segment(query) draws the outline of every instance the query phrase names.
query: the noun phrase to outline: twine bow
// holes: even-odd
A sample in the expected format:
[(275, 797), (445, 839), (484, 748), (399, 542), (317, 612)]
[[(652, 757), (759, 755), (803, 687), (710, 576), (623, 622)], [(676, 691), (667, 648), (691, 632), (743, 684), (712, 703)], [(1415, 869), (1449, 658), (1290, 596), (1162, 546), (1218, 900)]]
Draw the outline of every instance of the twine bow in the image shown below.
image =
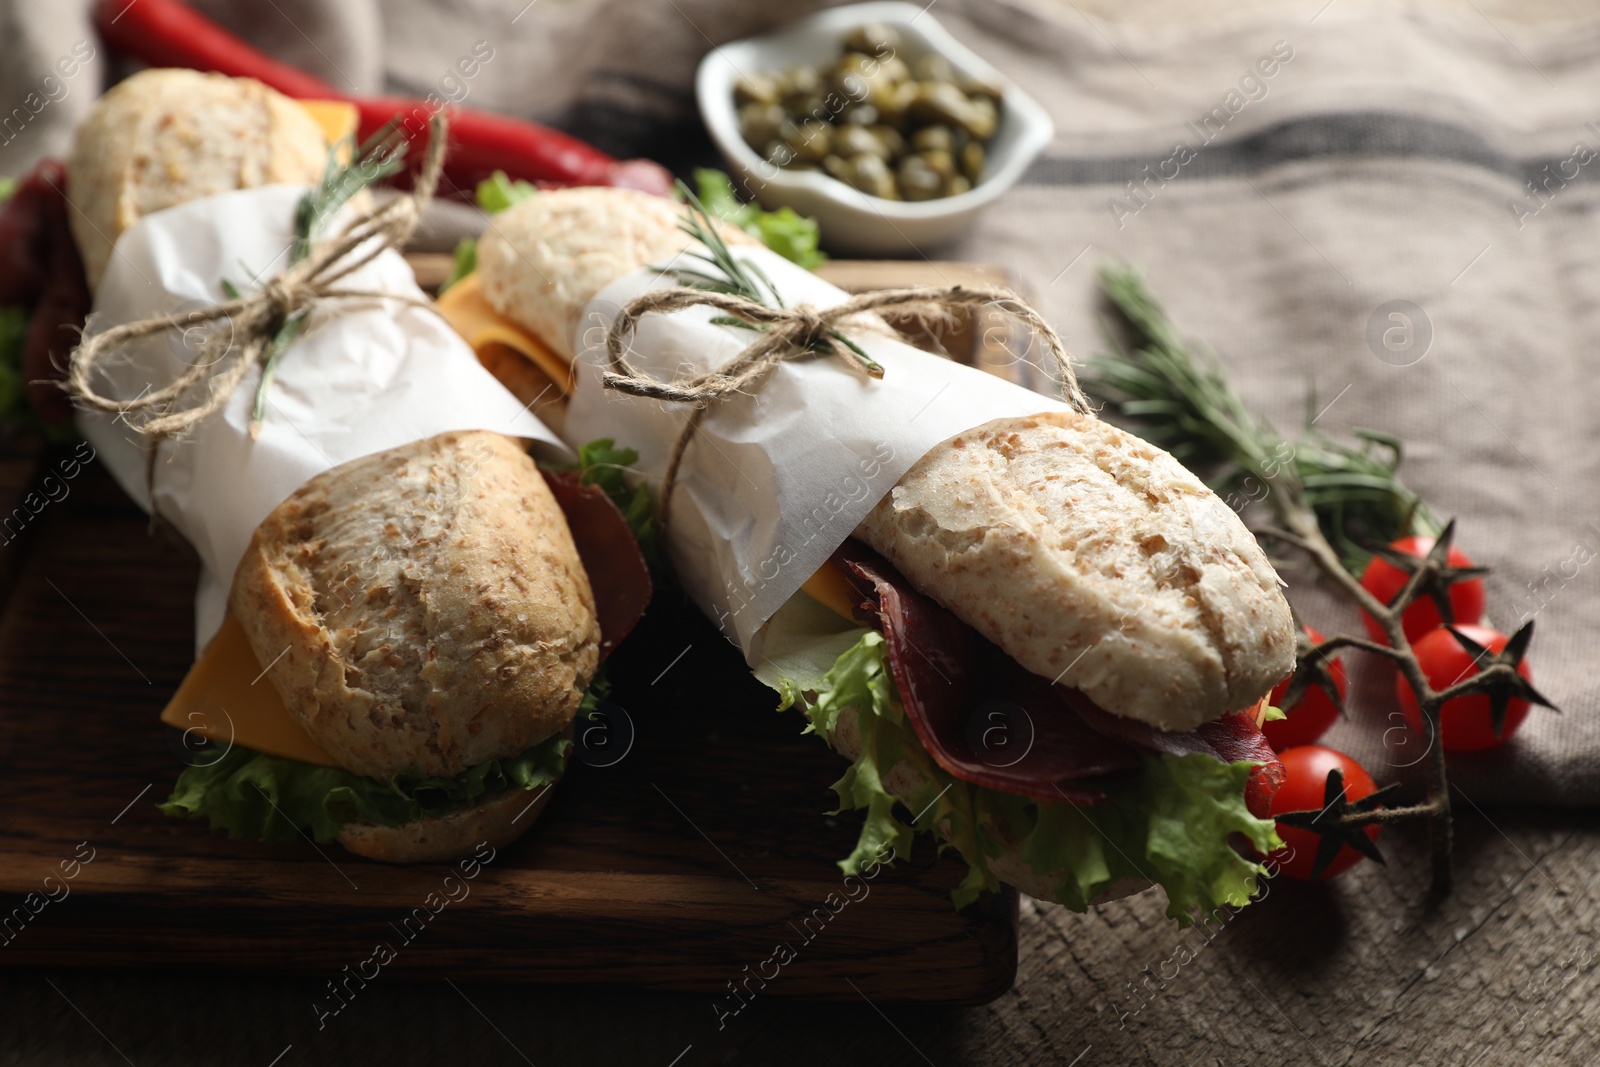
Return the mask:
[[(833, 342), (851, 317), (888, 308), (930, 305), (945, 309), (994, 304), (1024, 322), (1041, 339), (1057, 369), (1065, 401), (1076, 411), (1088, 415), (1092, 409), (1078, 384), (1067, 350), (1053, 328), (1014, 291), (1001, 287), (955, 285), (882, 290), (860, 294), (834, 307), (773, 307), (736, 294), (685, 286), (651, 291), (634, 299), (615, 317), (607, 336), (608, 369), (602, 375), (603, 386), (623, 394), (691, 405), (690, 415), (672, 450), (660, 490), (659, 518), (664, 526), (683, 455), (712, 403), (755, 386), (782, 362), (809, 354), (836, 355), (859, 372), (881, 379), (883, 370), (847, 345)], [(712, 306), (763, 332), (761, 337), (723, 367), (667, 382), (641, 373), (627, 360), (626, 348), (643, 315), (676, 311), (698, 305)]]
[[(410, 196), (399, 196), (361, 215), (339, 237), (313, 243), (306, 237), (297, 238), (293, 262), (253, 291), (184, 315), (160, 315), (116, 326), (85, 338), (72, 352), (64, 388), (76, 401), (97, 410), (113, 413), (137, 432), (156, 442), (180, 435), (224, 407), (251, 370), (260, 365), (264, 390), (276, 360), (299, 333), (315, 306), (330, 300), (395, 299), (430, 308), (427, 302), (402, 294), (340, 288), (336, 285), (389, 249), (401, 246), (412, 236), (439, 182), (447, 143), (447, 122), (442, 113), (433, 116), (427, 154)], [(220, 322), (232, 323), (233, 341), (218, 358), (196, 361), (164, 387), (148, 389), (132, 400), (101, 395), (94, 384), (98, 371), (130, 343), (170, 331), (182, 332)], [(351, 166), (394, 166), (405, 146), (396, 128), (379, 137), (377, 148)], [(319, 206), (309, 196), (301, 205), (302, 216), (312, 219)], [(259, 430), (259, 404), (251, 426), (252, 437)], [(355, 255), (369, 241), (373, 246)]]

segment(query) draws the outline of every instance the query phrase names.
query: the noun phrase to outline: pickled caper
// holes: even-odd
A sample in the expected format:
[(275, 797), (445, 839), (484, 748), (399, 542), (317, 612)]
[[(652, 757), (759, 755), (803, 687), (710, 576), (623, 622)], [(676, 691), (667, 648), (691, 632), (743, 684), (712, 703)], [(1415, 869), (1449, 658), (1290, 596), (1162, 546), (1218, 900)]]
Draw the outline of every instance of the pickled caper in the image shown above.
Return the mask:
[(739, 76), (733, 89), (740, 135), (768, 161), (784, 167), (819, 167), (832, 177), (869, 194), (891, 199), (924, 200), (966, 192), (981, 179), (987, 161), (985, 143), (997, 132), (1004, 91), (996, 84), (957, 72), (947, 58), (930, 52), (909, 63), (897, 53), (902, 43), (893, 28), (869, 23), (849, 32), (835, 60)]
[(847, 174), (849, 184), (863, 192), (886, 199), (900, 199), (894, 176), (883, 159), (874, 154), (861, 154), (849, 160)]
[(977, 141), (971, 141), (960, 150), (960, 163), (961, 173), (969, 183), (976, 184), (981, 178), (986, 159), (983, 144)]
[(953, 133), (948, 126), (939, 125), (921, 127), (912, 134), (911, 143), (917, 151), (954, 151)]
[(785, 72), (786, 90), (784, 94), (786, 98), (816, 95), (824, 91), (823, 79), (815, 67), (804, 65), (795, 65)]
[(921, 155), (911, 155), (901, 161), (898, 170), (899, 188), (904, 199), (910, 201), (923, 201), (937, 198), (943, 195), (945, 184), (944, 180)]
[(867, 23), (854, 29), (845, 37), (844, 46), (847, 51), (879, 55), (897, 50), (901, 44), (897, 31), (881, 23)]
[(881, 117), (876, 107), (869, 103), (860, 103), (847, 108), (843, 115), (843, 122), (848, 125), (871, 126), (879, 123)]
[(788, 121), (787, 114), (781, 106), (775, 104), (765, 105), (757, 103), (750, 103), (739, 109), (738, 118), (741, 134), (747, 142), (753, 145), (766, 143), (775, 139), (781, 139), (781, 132)]
[(943, 181), (947, 181), (957, 173), (955, 160), (950, 152), (939, 150), (923, 151), (918, 154)]
[(955, 72), (948, 60), (936, 53), (928, 53), (918, 60), (913, 67), (914, 76), (920, 81), (950, 82), (955, 78)]
[(985, 140), (993, 134), (997, 118), (992, 103), (981, 97), (977, 99), (987, 106), (987, 111), (964, 94), (951, 82), (918, 82), (918, 92), (907, 111), (912, 119), (958, 127), (974, 137)]
[(787, 106), (788, 114), (798, 121), (808, 118), (825, 120), (833, 113), (827, 106), (826, 97), (820, 93), (807, 96), (791, 98)]
[(807, 119), (796, 127), (794, 132), (785, 140), (795, 152), (795, 163), (818, 164), (830, 153), (835, 135), (834, 128), (829, 124), (817, 119)]
[(734, 94), (736, 103), (743, 105), (753, 103), (763, 105), (777, 104), (781, 96), (776, 82), (770, 76), (757, 75), (742, 75), (735, 81)]
[(890, 160), (899, 158), (905, 152), (905, 141), (901, 134), (891, 126), (879, 124), (868, 127), (869, 131), (877, 138), (884, 147)]
[(849, 125), (838, 128), (834, 138), (834, 152), (848, 158), (863, 154), (871, 154), (888, 161), (892, 153), (888, 146), (869, 128)]
[(987, 140), (994, 136), (998, 126), (998, 109), (993, 101), (983, 96), (968, 97), (971, 108), (977, 117), (975, 121), (965, 125), (966, 131), (972, 136), (980, 140)]

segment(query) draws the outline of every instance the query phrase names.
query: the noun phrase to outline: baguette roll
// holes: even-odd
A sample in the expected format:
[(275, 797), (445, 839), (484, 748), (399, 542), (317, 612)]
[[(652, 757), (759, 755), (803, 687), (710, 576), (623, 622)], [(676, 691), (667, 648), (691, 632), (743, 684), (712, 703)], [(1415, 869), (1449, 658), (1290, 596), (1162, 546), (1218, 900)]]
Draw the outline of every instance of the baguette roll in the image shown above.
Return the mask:
[(1035, 674), (1077, 689), (1106, 709), (1165, 730), (1187, 730), (1256, 701), (1294, 668), (1295, 633), (1277, 575), (1253, 536), (1221, 499), (1166, 452), (1093, 416), (1053, 412), (1025, 418), (998, 420), (948, 440), (919, 460), (858, 526), (855, 534), (892, 562), (907, 579)]
[(185, 202), (230, 191), (280, 183), (318, 183), (324, 175), (328, 148), (321, 128), (296, 102), (253, 80), (179, 69), (150, 69), (131, 76), (108, 91), (80, 127), (69, 164), (70, 225), (81, 254), (91, 289), (97, 288), (120, 235), (146, 215)]
[(532, 460), (509, 438), (486, 432), (445, 434), (344, 464), (306, 482), (259, 525), (234, 578), (229, 603), (287, 707), (315, 741), (349, 770), (380, 780), (398, 773), (451, 776), (494, 758), (512, 756), (564, 730), (572, 720), (597, 666), (599, 633), (589, 581), (559, 507)]
[[(910, 581), (1034, 673), (1081, 689), (1108, 711), (1165, 729), (1184, 730), (1254, 703), (1294, 667), (1294, 631), (1278, 577), (1238, 516), (1166, 452), (1088, 415), (1051, 414), (992, 422), (946, 440), (924, 455), (861, 523), (854, 534), (892, 561)], [(570, 336), (586, 303), (607, 284), (642, 267), (661, 264), (693, 243), (677, 228), (682, 209), (656, 198), (605, 188), (542, 193), (500, 214), (480, 245), (479, 268), (485, 294), (495, 309), (570, 357)]]
[[(569, 729), (598, 665), (600, 636), (591, 587), (561, 509), (522, 444), (498, 433), (454, 431), (359, 458), (318, 474), (289, 495), (259, 524), (232, 577), (228, 604), (287, 711), (342, 769), (382, 781), (396, 775), (452, 777), (490, 760), (514, 757)], [(70, 165), (73, 231), (92, 285), (98, 285), (120, 235), (150, 213), (199, 198), (277, 183), (319, 183), (330, 151), (320, 126), (298, 103), (257, 82), (183, 70), (147, 70), (108, 91), (79, 130)], [(398, 826), (351, 822), (338, 837), (352, 853), (393, 862), (437, 861), (470, 854), (479, 841), (504, 846), (532, 825), (550, 790), (536, 793), (514, 788), (460, 810)]]

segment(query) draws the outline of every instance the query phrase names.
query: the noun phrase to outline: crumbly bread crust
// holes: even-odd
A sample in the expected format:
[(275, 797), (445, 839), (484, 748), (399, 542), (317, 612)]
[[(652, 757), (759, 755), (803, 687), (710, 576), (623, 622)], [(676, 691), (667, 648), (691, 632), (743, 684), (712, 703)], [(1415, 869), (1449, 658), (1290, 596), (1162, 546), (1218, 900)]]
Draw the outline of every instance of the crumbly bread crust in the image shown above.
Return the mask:
[[(581, 187), (540, 193), (496, 215), (478, 245), (478, 270), (485, 296), (496, 310), (529, 330), (569, 361), (574, 356), (570, 339), (586, 304), (610, 283), (645, 266), (670, 264), (681, 252), (701, 246), (679, 229), (684, 207), (673, 200), (627, 189)], [(741, 230), (725, 225), (718, 230), (729, 245), (757, 243)]]
[(69, 166), (70, 226), (84, 262), (91, 288), (97, 288), (119, 236), (147, 214), (206, 196), (276, 183), (319, 182), (324, 172), (327, 148), (322, 130), (306, 111), (290, 99), (254, 80), (179, 69), (150, 69), (131, 76), (105, 94), (79, 128)]
[(399, 773), (451, 776), (493, 758), (514, 755), (568, 727), (597, 666), (599, 632), (591, 588), (561, 511), (532, 460), (511, 439), (487, 431), (444, 434), (344, 464), (309, 480), (261, 522), (235, 575), (229, 603), (290, 712), (320, 745), (350, 771), (380, 779)]
[(346, 850), (366, 858), (393, 863), (447, 862), (472, 856), (480, 844), (487, 842), (494, 850), (508, 846), (531, 827), (549, 801), (556, 783), (533, 790), (510, 789), (475, 807), (433, 818), (392, 827), (369, 823), (351, 823), (342, 828), (337, 839)]
[(1163, 450), (1091, 416), (1061, 412), (995, 421), (951, 438), (922, 457), (858, 527), (856, 533), (893, 562), (908, 579), (1036, 674), (1081, 690), (1107, 710), (1169, 730), (1185, 730), (1253, 703), (1294, 668), (1294, 630), (1278, 576), (1241, 520), (1216, 495)]

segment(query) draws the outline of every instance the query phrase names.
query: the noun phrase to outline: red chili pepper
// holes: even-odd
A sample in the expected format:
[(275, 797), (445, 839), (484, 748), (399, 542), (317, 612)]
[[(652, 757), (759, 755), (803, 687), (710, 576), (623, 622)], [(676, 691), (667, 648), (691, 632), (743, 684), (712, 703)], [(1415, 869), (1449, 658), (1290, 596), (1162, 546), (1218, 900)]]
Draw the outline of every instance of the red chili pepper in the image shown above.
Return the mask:
[[(398, 116), (416, 141), (412, 159), (419, 159), (426, 144), (428, 118), (436, 108), (423, 100), (392, 97), (365, 97), (342, 91), (311, 75), (273, 59), (233, 36), (178, 0), (100, 0), (95, 20), (108, 45), (152, 65), (190, 68), (255, 79), (293, 98), (343, 100), (357, 106), (361, 138), (367, 138)], [(450, 107), (452, 151), (446, 162), (446, 177), (466, 196), (478, 182), (498, 168), (513, 177), (548, 185), (615, 185), (669, 196), (672, 183), (670, 172), (648, 160), (620, 161), (571, 136), (534, 123), (467, 108)]]

